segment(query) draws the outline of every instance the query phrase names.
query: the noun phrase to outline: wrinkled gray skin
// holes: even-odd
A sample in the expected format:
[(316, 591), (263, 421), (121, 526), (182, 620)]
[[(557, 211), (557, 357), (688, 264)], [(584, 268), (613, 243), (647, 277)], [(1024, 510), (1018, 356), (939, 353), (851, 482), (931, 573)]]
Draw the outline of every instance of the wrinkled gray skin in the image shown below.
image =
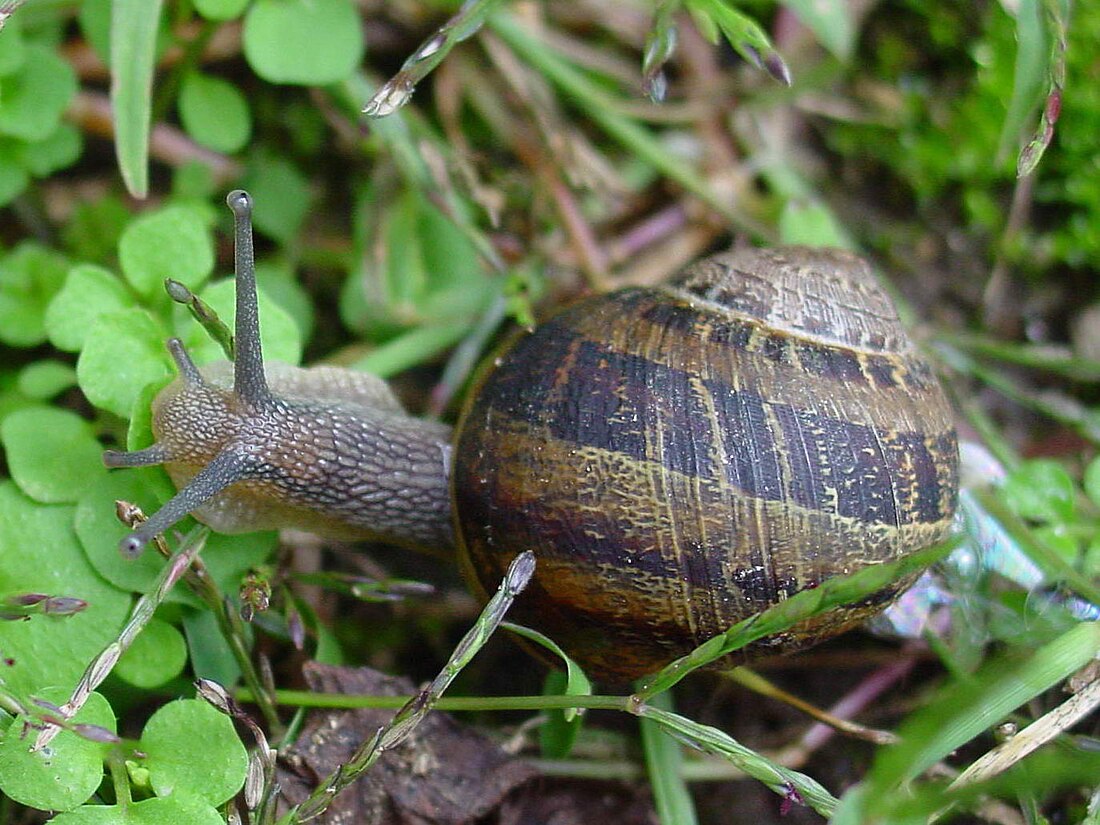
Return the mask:
[(235, 216), (237, 297), (236, 360), (196, 368), (178, 339), (167, 343), (181, 375), (153, 403), (154, 446), (135, 452), (107, 451), (103, 460), (111, 468), (164, 464), (180, 492), (146, 522), (122, 541), (122, 550), (131, 555), (189, 513), (220, 532), (243, 532), (292, 526), (335, 538), (372, 538), (446, 552), (453, 546), (448, 486), (451, 430), (444, 424), (408, 416), (383, 380), (365, 373), (329, 367), (298, 368), (280, 364), (264, 366), (260, 346), (251, 232), (251, 199), (238, 189), (226, 199)]

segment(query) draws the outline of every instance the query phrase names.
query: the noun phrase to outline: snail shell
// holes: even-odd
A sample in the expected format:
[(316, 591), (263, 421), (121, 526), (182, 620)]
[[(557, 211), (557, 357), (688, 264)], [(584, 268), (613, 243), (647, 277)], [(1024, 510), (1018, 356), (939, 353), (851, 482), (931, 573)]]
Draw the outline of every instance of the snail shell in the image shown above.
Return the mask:
[[(664, 289), (628, 289), (579, 303), (513, 343), (484, 373), (459, 424), (451, 486), (463, 569), (478, 590), (491, 591), (516, 553), (531, 548), (539, 561), (535, 580), (515, 608), (517, 622), (534, 624), (594, 671), (625, 680), (650, 672), (740, 620), (824, 580), (906, 555), (948, 536), (957, 496), (957, 449), (951, 409), (929, 364), (917, 352), (865, 261), (838, 249), (739, 249), (696, 263)], [(905, 580), (849, 608), (822, 615), (758, 646), (793, 649), (843, 631), (885, 606), (909, 582)]]

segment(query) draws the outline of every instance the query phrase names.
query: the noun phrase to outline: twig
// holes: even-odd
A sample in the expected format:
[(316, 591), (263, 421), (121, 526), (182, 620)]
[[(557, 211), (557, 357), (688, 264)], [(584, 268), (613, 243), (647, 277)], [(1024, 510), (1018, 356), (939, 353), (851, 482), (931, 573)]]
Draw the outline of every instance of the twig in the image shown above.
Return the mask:
[(284, 825), (292, 825), (317, 817), (327, 809), (338, 793), (371, 768), (385, 752), (393, 749), (406, 739), (423, 720), (439, 698), (497, 628), (515, 598), (526, 586), (534, 572), (535, 558), (532, 552), (526, 551), (513, 560), (497, 592), (489, 601), (476, 623), (457, 645), (449, 660), (434, 680), (397, 712), (389, 724), (378, 729), (374, 737), (363, 743), (347, 763), (339, 767), (322, 782), (306, 800), (286, 814), (280, 822)]

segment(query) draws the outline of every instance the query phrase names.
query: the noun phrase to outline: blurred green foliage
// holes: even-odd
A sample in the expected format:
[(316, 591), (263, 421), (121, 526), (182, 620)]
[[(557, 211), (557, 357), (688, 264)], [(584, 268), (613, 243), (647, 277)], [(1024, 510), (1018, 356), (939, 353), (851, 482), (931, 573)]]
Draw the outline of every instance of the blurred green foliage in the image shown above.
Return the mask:
[[(148, 721), (136, 715), (199, 676), (248, 686), (255, 641), (282, 651), (307, 636), (305, 655), (401, 661), (399, 650), (425, 641), (444, 659), (456, 620), (426, 610), (414, 628), (388, 618), (366, 633), (337, 609), (326, 628), (275, 556), (276, 535), (210, 536), (202, 557), (215, 604), (240, 605), (239, 588), (258, 564), (275, 606), (249, 626), (211, 608), (200, 586), (170, 591), (75, 721), (91, 727), (60, 734), (52, 751), (59, 773), (29, 751), (22, 727), (40, 725), (119, 636), (132, 608), (155, 591), (166, 563), (151, 551), (135, 561), (118, 555), (117, 500), (154, 512), (174, 491), (160, 467), (107, 473), (99, 451), (151, 443), (150, 402), (175, 372), (163, 341), (178, 336), (200, 364), (222, 358), (220, 348), (162, 288), (166, 277), (184, 283), (230, 324), (234, 312), (224, 191), (242, 185), (254, 195), (264, 353), (274, 361), (327, 360), (392, 375), (408, 373), (414, 406), (453, 417), (467, 378), (510, 318), (529, 326), (546, 306), (661, 260), (670, 237), (690, 237), (693, 255), (732, 237), (882, 249), (875, 222), (851, 217), (883, 211), (899, 237), (966, 236), (976, 272), (1008, 267), (1021, 293), (1032, 285), (1065, 315), (1100, 290), (1093, 271), (1100, 256), (1100, 5), (1049, 0), (972, 4), (910, 0), (861, 9), (839, 0), (734, 3), (727, 0), (660, 0), (654, 4), (539, 4), (519, 14), (508, 2), (363, 4), (347, 0), (85, 0), (30, 2), (0, 22), (0, 437), (4, 458), (0, 501), (0, 791), (26, 806), (65, 811), (56, 822), (215, 823), (244, 778), (246, 753), (228, 718), (193, 700), (166, 703)], [(1075, 354), (981, 332), (982, 307), (960, 303), (953, 284), (925, 284), (928, 293), (956, 301), (943, 312), (976, 332), (936, 339), (970, 420), (1009, 468), (970, 483), (989, 505), (983, 513), (1062, 601), (1005, 577), (959, 583), (955, 631), (929, 640), (949, 678), (927, 687), (904, 726), (906, 744), (877, 750), (867, 777), (841, 800), (837, 821), (916, 816), (977, 805), (979, 791), (1039, 807), (1062, 788), (1089, 782), (1095, 737), (1068, 733), (1003, 779), (962, 791), (918, 774), (963, 746), (993, 748), (992, 725), (1010, 715), (1027, 722), (1063, 701), (1053, 687), (1097, 652), (1096, 629), (1066, 608), (1094, 598), (1100, 569), (1100, 461), (1097, 457), (1096, 365)], [(689, 822), (691, 799), (678, 782), (684, 760), (661, 730), (742, 765), (793, 804), (792, 773), (714, 728), (620, 696), (620, 708), (661, 721), (649, 750), (666, 820)], [(992, 389), (1088, 442), (1081, 455), (1029, 460), (968, 397), (987, 400)], [(1042, 129), (1038, 114), (1057, 85), (1064, 84), (1053, 142), (1028, 180), (1015, 178), (1019, 154)], [(546, 755), (565, 760), (583, 733), (580, 714), (557, 713), (541, 734)], [(594, 701), (584, 675), (571, 667), (567, 681), (549, 679), (544, 691)], [(812, 806), (829, 813), (838, 801), (811, 777), (796, 775)], [(127, 731), (145, 730), (135, 742), (117, 742), (115, 713)]]
[[(924, 214), (931, 218), (945, 209), (959, 221), (959, 228), (997, 247), (1008, 222), (1018, 152), (1034, 130), (1041, 98), (1047, 91), (1051, 31), (1040, 2), (1021, 3), (1016, 17), (1001, 3), (965, 6), (911, 2), (883, 11), (882, 20), (865, 35), (856, 69), (888, 87), (889, 101), (866, 123), (851, 122), (829, 132), (826, 138), (837, 153), (876, 164), (882, 173), (905, 187)], [(1100, 158), (1096, 137), (1100, 112), (1100, 80), (1092, 49), (1100, 35), (1100, 6), (1075, 3), (1067, 30), (1066, 79), (1053, 150), (1035, 175), (1033, 220), (1004, 240), (1004, 253), (1022, 271), (1036, 278), (1060, 264), (1086, 268), (1100, 255)], [(1028, 43), (1034, 44), (1023, 67), (1021, 51)]]

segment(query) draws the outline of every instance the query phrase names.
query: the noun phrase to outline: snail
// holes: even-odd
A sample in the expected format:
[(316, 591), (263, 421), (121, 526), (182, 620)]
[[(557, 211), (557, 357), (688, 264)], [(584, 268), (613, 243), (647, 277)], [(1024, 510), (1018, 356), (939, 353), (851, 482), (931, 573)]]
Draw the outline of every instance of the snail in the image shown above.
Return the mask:
[[(729, 626), (803, 589), (936, 543), (948, 536), (957, 497), (957, 448), (951, 410), (935, 375), (901, 326), (895, 309), (863, 260), (840, 250), (738, 248), (700, 261), (658, 288), (628, 288), (581, 301), (515, 339), (480, 371), (456, 427), (407, 415), (381, 378), (324, 365), (307, 369), (262, 363), (248, 194), (237, 189), (226, 200), (236, 219), (236, 360), (197, 368), (177, 339), (167, 342), (180, 376), (153, 401), (154, 445), (139, 451), (104, 453), (110, 468), (164, 464), (180, 492), (121, 543), (131, 555), (189, 513), (218, 531), (236, 532), (292, 526), (332, 537), (365, 537), (418, 548), (456, 550), (465, 576), (481, 597), (495, 588), (515, 554), (532, 548), (539, 564), (534, 578), (512, 615), (544, 632), (596, 676), (620, 682), (653, 671)], [(757, 645), (773, 651), (802, 647), (847, 629), (887, 605), (909, 582), (904, 580), (854, 606), (821, 615)]]

